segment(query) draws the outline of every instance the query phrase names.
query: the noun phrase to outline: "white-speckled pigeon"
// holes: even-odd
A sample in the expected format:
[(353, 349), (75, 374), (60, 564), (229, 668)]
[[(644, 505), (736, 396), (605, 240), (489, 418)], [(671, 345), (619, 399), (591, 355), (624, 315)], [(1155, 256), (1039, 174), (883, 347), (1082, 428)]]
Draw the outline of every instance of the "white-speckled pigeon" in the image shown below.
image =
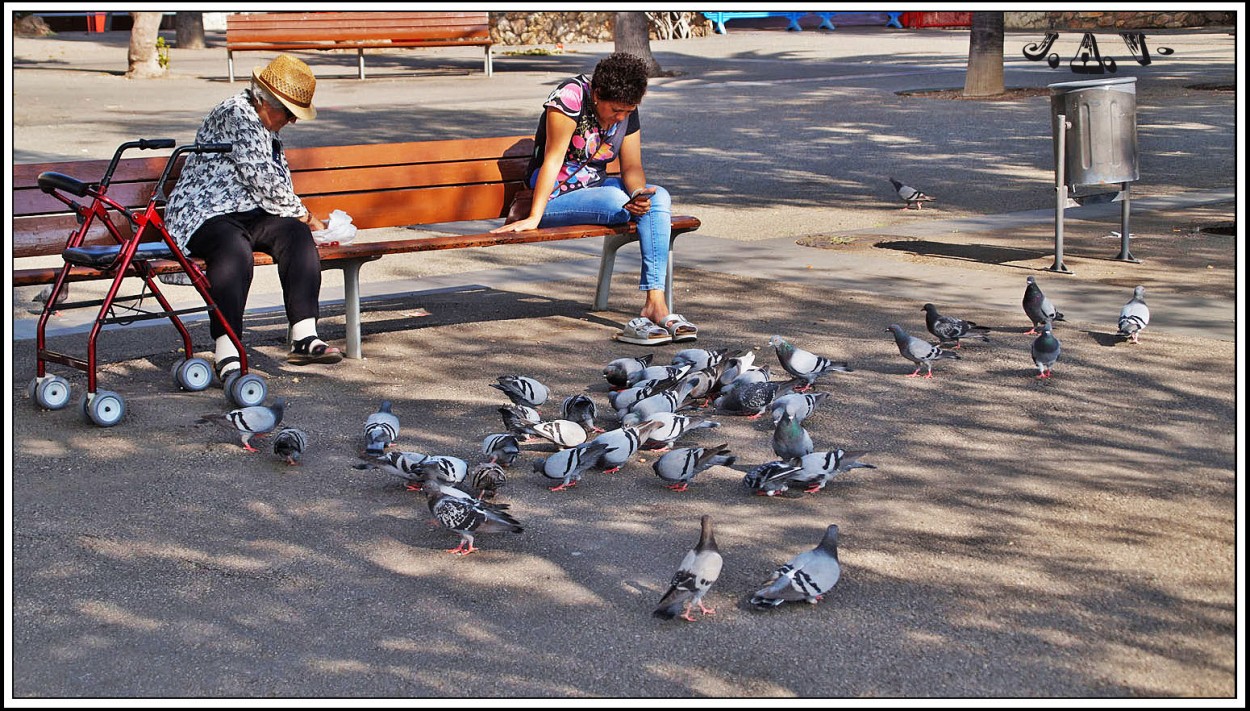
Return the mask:
[(274, 437), (272, 445), (274, 454), (284, 459), (288, 465), (297, 465), (307, 447), (308, 435), (298, 428), (286, 427), (278, 431)]
[(934, 198), (919, 190), (910, 186), (904, 184), (893, 178), (888, 178), (900, 199), (905, 203), (902, 209), (907, 209), (914, 205), (919, 211), (923, 202), (935, 201)]
[(836, 474), (856, 468), (876, 469), (875, 465), (859, 462), (859, 458), (866, 455), (868, 451), (856, 451), (850, 452), (840, 449), (812, 452), (803, 456), (799, 463), (801, 472), (791, 479), (791, 483), (804, 486), (805, 493), (815, 493), (823, 488)]
[(490, 463), (495, 463), (505, 468), (510, 467), (522, 453), (516, 436), (509, 433), (487, 434), (483, 441), (481, 447), (481, 452), (488, 457)]
[(238, 408), (222, 414), (203, 415), (196, 423), (211, 423), (233, 429), (240, 436), (243, 447), (250, 452), (259, 451), (250, 444), (253, 437), (263, 437), (271, 432), (281, 423), (287, 402), (284, 398), (277, 398), (272, 405), (257, 405)]
[(608, 444), (609, 447), (600, 458), (599, 466), (604, 467), (604, 473), (615, 473), (635, 456), (641, 447), (647, 440), (651, 432), (663, 425), (660, 421), (650, 420), (632, 426), (626, 426), (605, 432), (597, 436), (593, 441)]
[(941, 359), (961, 359), (960, 355), (952, 351), (945, 350), (922, 339), (910, 335), (899, 326), (892, 324), (885, 329), (892, 333), (900, 354), (905, 358), (918, 365), (913, 373), (906, 377), (917, 377), (921, 367), (926, 367), (927, 371), (924, 378), (932, 378), (932, 362)]
[(691, 616), (691, 610), (694, 605), (698, 606), (703, 615), (715, 614), (715, 609), (703, 605), (703, 599), (711, 587), (718, 579), (723, 565), (723, 561), (715, 540), (710, 516), (704, 514), (701, 518), (701, 534), (696, 546), (685, 554), (670, 582), (670, 586), (653, 611), (653, 616), (665, 619), (673, 619), (679, 616), (685, 620), (693, 622), (695, 618)]
[(776, 570), (762, 588), (755, 592), (750, 601), (752, 605), (764, 609), (774, 608), (786, 602), (806, 601), (814, 605), (839, 581), (841, 572), (837, 549), (838, 525), (830, 524), (821, 541), (814, 549), (800, 553)]
[(600, 465), (601, 457), (611, 445), (597, 439), (578, 446), (561, 450), (544, 459), (534, 462), (534, 470), (549, 479), (562, 481), (559, 485), (550, 488), (551, 491), (563, 491), (576, 486), (586, 471)]
[(1150, 318), (1150, 312), (1144, 299), (1144, 286), (1135, 286), (1132, 298), (1123, 307), (1118, 318), (1118, 337), (1129, 339), (1135, 344), (1139, 342), (1139, 333), (1148, 325)]
[(736, 461), (727, 444), (705, 447), (688, 447), (674, 449), (664, 454), (653, 462), (652, 467), (657, 476), (668, 484), (668, 488), (676, 492), (687, 491), (689, 483), (697, 474), (714, 466), (730, 466)]
[(427, 481), (422, 490), (428, 497), (428, 509), (442, 526), (459, 534), (461, 541), (459, 546), (447, 552), (459, 555), (467, 555), (478, 550), (473, 544), (477, 534), (502, 532), (522, 533), (524, 529), (516, 519), (503, 506), (489, 504), (476, 499), (459, 497), (448, 493), (437, 482)]
[(1061, 351), (1060, 341), (1053, 335), (1051, 325), (1044, 324), (1040, 335), (1035, 338), (1031, 346), (1031, 354), (1034, 364), (1039, 370), (1038, 378), (1047, 378), (1051, 377), (1053, 365), (1058, 361)]
[(730, 413), (747, 415), (750, 420), (759, 419), (775, 399), (783, 395), (793, 392), (795, 388), (806, 381), (799, 377), (786, 381), (753, 382), (743, 386), (738, 386), (723, 394), (713, 401), (713, 407)]
[(594, 420), (597, 414), (597, 408), (592, 399), (583, 393), (566, 397), (562, 402), (562, 419), (573, 421), (581, 424), (588, 433), (599, 433), (605, 431), (594, 424)]
[(603, 374), (607, 382), (614, 388), (628, 387), (630, 375), (649, 366), (654, 356), (652, 352), (639, 357), (624, 357), (611, 360), (603, 369)]
[(383, 399), (378, 410), (367, 417), (364, 426), (364, 433), (366, 441), (366, 454), (372, 456), (378, 456), (389, 446), (393, 444), (398, 435), (400, 427), (399, 418), (392, 412), (392, 401)]
[(1049, 298), (1045, 295), (1037, 284), (1035, 277), (1031, 275), (1026, 278), (1026, 287), (1022, 301), (1023, 308), (1032, 325), (1031, 329), (1025, 332), (1026, 335), (1033, 335), (1038, 333), (1043, 325), (1065, 320), (1064, 315), (1058, 311)]
[(497, 376), (497, 382), (489, 385), (501, 391), (515, 404), (535, 408), (545, 403), (549, 396), (549, 391), (547, 387), (537, 380), (531, 377), (518, 375)]
[(810, 417), (816, 407), (832, 396), (829, 392), (811, 392), (807, 393), (789, 393), (778, 396), (768, 405), (774, 425), (779, 421), (783, 413), (787, 413), (797, 421), (801, 422)]
[(984, 341), (989, 341), (988, 333), (989, 327), (980, 326), (975, 323), (951, 316), (940, 314), (934, 304), (927, 303), (922, 307), (926, 314), (926, 326), (929, 332), (939, 339), (939, 344), (943, 346), (954, 343), (953, 348), (959, 348), (961, 338), (977, 338)]
[(779, 360), (783, 368), (794, 377), (802, 379), (805, 384), (795, 390), (799, 392), (807, 390), (821, 376), (834, 371), (852, 372), (852, 368), (845, 362), (835, 362), (827, 358), (795, 346), (780, 335), (772, 335), (768, 344), (775, 349)]

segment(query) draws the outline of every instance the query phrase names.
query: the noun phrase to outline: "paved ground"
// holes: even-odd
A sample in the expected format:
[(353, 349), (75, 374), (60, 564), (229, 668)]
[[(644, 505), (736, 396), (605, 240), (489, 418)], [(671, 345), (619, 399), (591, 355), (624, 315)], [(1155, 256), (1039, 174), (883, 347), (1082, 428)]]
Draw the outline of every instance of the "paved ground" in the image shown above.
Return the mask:
[[(1068, 212), (1065, 276), (1051, 272), (1054, 227), (1049, 103), (1043, 96), (1006, 102), (940, 101), (896, 92), (960, 85), (967, 32), (900, 33), (851, 27), (834, 33), (757, 31), (654, 45), (663, 67), (684, 73), (656, 81), (643, 107), (649, 174), (705, 225), (679, 245), (677, 308), (703, 326), (702, 346), (761, 349), (774, 332), (856, 368), (819, 383), (834, 396), (807, 424), (818, 447), (868, 448), (877, 470), (855, 470), (819, 494), (791, 499), (752, 498), (739, 485), (749, 467), (774, 458), (766, 424), (709, 411), (721, 427), (689, 436), (689, 443), (730, 443), (739, 462), (705, 473), (685, 495), (667, 492), (641, 461), (563, 494), (548, 492), (529, 466), (546, 452), (527, 450), (503, 495), (527, 532), (480, 539), (484, 551), (464, 560), (443, 554), (455, 536), (427, 527), (423, 500), (380, 472), (354, 470), (361, 422), (383, 397), (394, 400), (404, 448), (478, 460), (477, 442), (501, 426), (494, 376), (527, 372), (561, 397), (586, 390), (606, 409), (602, 364), (643, 350), (609, 340), (635, 307), (636, 260), (618, 266), (611, 311), (589, 312), (596, 244), (502, 248), (382, 260), (366, 269), (365, 360), (314, 371), (286, 366), (271, 282), (259, 278), (248, 328), (256, 366), (314, 442), (307, 463), (291, 469), (194, 419), (225, 408), (221, 393), (171, 394), (168, 372), (176, 356), (164, 326), (107, 333), (101, 382), (126, 396), (128, 419), (112, 431), (91, 427), (71, 411), (39, 412), (23, 395), (34, 369), (27, 291), (12, 289), (12, 683), (13, 698), (264, 697), (404, 698), (711, 697), (1114, 698), (1199, 697), (1212, 704), (1240, 698), (1238, 395), (1240, 252), (1232, 238), (1203, 230), (1236, 219), (1236, 94), (1185, 88), (1235, 78), (1234, 36), (1214, 31), (1161, 34), (1177, 53), (1145, 68), (1123, 61), (1120, 76), (1137, 76), (1142, 178), (1133, 188), (1133, 264), (1119, 262), (1115, 205)], [(173, 52), (173, 77), (145, 83), (124, 80), (125, 36), (65, 35), (13, 43), (11, 142), (16, 162), (109, 156), (116, 143), (138, 136), (190, 137), (207, 108), (230, 93), (222, 48)], [(591, 67), (610, 45), (582, 45), (561, 56), (500, 55), (488, 80), (474, 51), (395, 52), (369, 61), (375, 79), (355, 81), (352, 56), (311, 55), (322, 117), (288, 132), (292, 146), (486, 135), (531, 131), (536, 102), (558, 78)], [(819, 606), (757, 614), (744, 601), (775, 565), (813, 544), (829, 522), (842, 525), (844, 580)], [(709, 600), (719, 613), (694, 624), (664, 624), (648, 616), (705, 512), (713, 514), (727, 565)], [(912, 379), (884, 328), (895, 322), (922, 336), (924, 301), (992, 327), (990, 343), (970, 343), (931, 380)], [(1034, 380), (1019, 298), (1027, 275), (1035, 275), (1069, 318), (1058, 330), (1065, 353), (1050, 382)], [(1119, 307), (1137, 283), (1146, 284), (1155, 319), (1138, 347), (1110, 337)], [(1023, 61), (1016, 48), (1036, 37), (1008, 35), (1008, 85), (1041, 87), (1074, 75)], [(930, 210), (900, 212), (885, 179), (891, 173), (940, 196)], [(325, 332), (342, 338), (341, 286), (327, 278)], [(68, 313), (57, 324), (55, 347), (82, 347), (81, 328)], [(196, 323), (197, 347), (208, 348), (207, 328)], [(86, 378), (65, 372), (78, 397)], [(247, 69), (268, 55), (241, 55)]]

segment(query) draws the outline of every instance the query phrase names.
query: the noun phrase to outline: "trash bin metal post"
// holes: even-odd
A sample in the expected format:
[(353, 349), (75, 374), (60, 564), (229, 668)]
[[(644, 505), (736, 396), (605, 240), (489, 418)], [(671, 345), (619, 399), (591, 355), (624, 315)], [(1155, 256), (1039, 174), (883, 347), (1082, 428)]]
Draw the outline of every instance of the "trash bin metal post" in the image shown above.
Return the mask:
[(1066, 131), (1071, 125), (1064, 114), (1057, 114), (1056, 119), (1057, 129), (1056, 134), (1058, 159), (1056, 161), (1056, 184), (1055, 188), (1056, 202), (1055, 242), (1054, 259), (1050, 271), (1072, 274), (1063, 264), (1063, 243), (1064, 215), (1067, 199), (1067, 188), (1065, 176), (1065, 165)]

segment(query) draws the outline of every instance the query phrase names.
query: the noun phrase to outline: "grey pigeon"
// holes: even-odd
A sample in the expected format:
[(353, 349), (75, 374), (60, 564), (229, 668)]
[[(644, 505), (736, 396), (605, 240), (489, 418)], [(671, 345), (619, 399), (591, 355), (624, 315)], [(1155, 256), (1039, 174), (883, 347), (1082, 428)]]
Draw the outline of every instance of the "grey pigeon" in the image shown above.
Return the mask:
[(795, 390), (801, 392), (809, 388), (821, 376), (833, 371), (852, 372), (850, 366), (844, 362), (836, 362), (795, 346), (780, 335), (772, 335), (769, 340), (769, 345), (773, 347), (783, 368), (793, 376), (804, 380), (804, 385)]
[(467, 555), (479, 550), (474, 545), (476, 534), (502, 532), (521, 533), (525, 530), (516, 519), (501, 505), (486, 503), (476, 499), (462, 497), (450, 494), (435, 482), (427, 481), (422, 489), (428, 498), (427, 504), (431, 513), (442, 526), (459, 534), (461, 544), (447, 552), (459, 555)]
[(739, 388), (754, 384), (767, 382), (771, 380), (771, 374), (769, 365), (758, 366), (750, 365), (739, 370), (737, 375), (731, 381), (721, 384), (720, 394), (730, 394)]
[(676, 492), (687, 491), (689, 483), (697, 474), (714, 466), (731, 466), (737, 459), (731, 454), (727, 443), (708, 447), (688, 447), (674, 449), (664, 454), (653, 462), (652, 467), (657, 476), (662, 480), (669, 483), (668, 488)]
[(701, 535), (695, 547), (686, 553), (670, 581), (670, 586), (653, 611), (653, 616), (665, 619), (673, 619), (678, 616), (687, 621), (696, 621), (691, 615), (692, 606), (697, 605), (703, 615), (715, 614), (715, 609), (703, 605), (703, 599), (711, 587), (718, 580), (723, 564), (723, 560), (714, 538), (711, 517), (705, 514), (701, 518)]
[(544, 459), (534, 462), (534, 471), (549, 479), (562, 481), (550, 491), (564, 491), (577, 485), (585, 472), (598, 465), (603, 454), (612, 445), (596, 440), (571, 448), (561, 450)]
[(1030, 275), (1026, 280), (1026, 287), (1022, 301), (1023, 308), (1032, 325), (1031, 329), (1024, 334), (1033, 335), (1039, 333), (1042, 326), (1057, 321), (1065, 320), (1064, 315), (1058, 311), (1054, 305), (1038, 286), (1034, 277)]
[(989, 327), (980, 326), (975, 323), (951, 316), (940, 314), (934, 304), (927, 303), (922, 307), (926, 314), (926, 326), (929, 332), (939, 339), (940, 345), (954, 344), (953, 348), (959, 348), (961, 338), (978, 338), (984, 341), (989, 341), (988, 333)]
[(523, 438), (521, 441), (526, 441), (535, 436), (529, 430), (532, 423), (540, 421), (541, 417), (538, 411), (531, 407), (513, 404), (499, 407), (498, 410), (501, 415), (505, 429), (510, 433)]
[(661, 446), (653, 451), (661, 451), (668, 448), (685, 433), (693, 430), (720, 427), (719, 423), (709, 420), (696, 420), (690, 416), (662, 412), (652, 415), (650, 421), (657, 421), (662, 424), (648, 435), (648, 442), (658, 442)]
[(582, 444), (588, 439), (588, 433), (580, 424), (569, 420), (557, 419), (548, 421), (527, 423), (527, 432), (552, 443), (561, 449), (565, 449)]
[(508, 433), (488, 434), (483, 440), (481, 447), (481, 453), (489, 457), (489, 462), (505, 468), (510, 467), (522, 453), (515, 435)]
[(750, 601), (753, 606), (764, 609), (774, 608), (786, 602), (806, 601), (814, 605), (839, 581), (841, 572), (837, 549), (838, 525), (830, 524), (820, 542), (814, 549), (800, 553), (776, 570), (762, 588), (755, 592)]
[(623, 416), (631, 406), (645, 398), (662, 391), (674, 385), (678, 382), (676, 378), (665, 378), (663, 379), (649, 379), (641, 381), (634, 385), (609, 393), (608, 398), (609, 402), (619, 416)]
[(815, 392), (813, 393), (788, 393), (776, 397), (768, 407), (775, 426), (783, 413), (787, 413), (797, 421), (801, 422), (811, 416), (817, 406), (832, 396), (829, 392)]
[[(49, 284), (42, 289), (39, 293), (32, 297), (31, 302), (40, 304), (42, 306), (32, 307), (28, 310), (34, 313), (41, 313), (44, 309), (51, 295), (54, 284)], [(64, 282), (58, 294), (55, 302), (52, 306), (52, 313), (54, 316), (59, 315), (59, 311), (55, 309), (67, 301), (69, 294), (70, 282)]]
[(562, 402), (562, 419), (573, 421), (581, 424), (587, 432), (599, 433), (605, 431), (595, 425), (594, 420), (597, 414), (597, 408), (593, 400), (584, 394), (578, 394), (565, 398)]
[(927, 368), (925, 378), (932, 378), (932, 362), (941, 359), (958, 359), (962, 357), (953, 351), (948, 351), (921, 339), (910, 335), (903, 330), (900, 326), (891, 324), (886, 330), (892, 333), (901, 356), (918, 365), (913, 373), (906, 377), (918, 377), (921, 366)]
[(616, 388), (628, 387), (630, 375), (649, 366), (653, 358), (653, 352), (639, 357), (624, 357), (611, 360), (603, 369), (603, 374), (607, 383)]
[(366, 454), (372, 456), (380, 455), (385, 449), (393, 444), (399, 434), (400, 424), (398, 418), (392, 411), (392, 404), (390, 400), (382, 400), (378, 410), (367, 417), (364, 426), (364, 433), (366, 440)]
[(718, 381), (719, 385), (723, 388), (736, 380), (740, 375), (754, 367), (755, 355), (754, 350), (745, 350), (736, 355), (728, 357), (724, 362)]
[(299, 429), (291, 427), (286, 427), (277, 432), (273, 439), (272, 445), (274, 454), (284, 459), (288, 465), (298, 465), (308, 443), (308, 437), (306, 433)]
[(761, 464), (749, 470), (743, 479), (743, 485), (757, 495), (772, 496), (786, 492), (789, 488), (791, 479), (800, 473), (801, 469), (798, 465), (785, 461), (773, 461)]
[(1061, 349), (1060, 342), (1053, 334), (1050, 324), (1045, 324), (1042, 328), (1042, 333), (1035, 338), (1031, 346), (1031, 356), (1035, 365), (1039, 370), (1038, 378), (1051, 378), (1052, 367), (1059, 360)]
[(832, 450), (811, 452), (801, 457), (799, 464), (801, 471), (791, 479), (791, 483), (798, 485), (805, 485), (805, 492), (810, 494), (822, 490), (831, 478), (840, 473), (856, 468), (876, 469), (875, 465), (859, 462), (859, 458), (866, 455), (868, 451), (859, 451), (849, 452), (839, 448)]
[(679, 351), (673, 355), (671, 364), (675, 366), (689, 365), (691, 370), (698, 371), (722, 363), (729, 352), (729, 348), (713, 349), (690, 348)]
[(432, 480), (448, 486), (455, 486), (466, 479), (468, 471), (467, 462), (457, 457), (444, 455), (433, 455), (426, 458), (416, 465), (417, 470), (423, 475), (427, 481)]
[(232, 428), (240, 435), (243, 446), (249, 452), (259, 451), (250, 445), (252, 437), (262, 437), (273, 431), (281, 422), (287, 402), (284, 398), (277, 398), (271, 406), (260, 405), (250, 406), (235, 409), (223, 414), (204, 415), (196, 423), (205, 423), (210, 422)]
[(400, 451), (392, 450), (375, 457), (367, 458), (365, 462), (354, 466), (357, 470), (374, 469), (379, 469), (405, 480), (408, 490), (415, 491), (420, 489), (427, 476), (421, 467), (422, 463), (429, 458), (426, 454), (413, 451)]
[(1139, 285), (1135, 287), (1132, 298), (1123, 307), (1118, 318), (1118, 337), (1130, 339), (1133, 344), (1139, 343), (1139, 333), (1148, 325), (1150, 318), (1150, 312), (1144, 299), (1145, 288)]
[(654, 414), (660, 412), (669, 412), (676, 413), (688, 408), (688, 397), (695, 384), (689, 381), (683, 381), (672, 388), (647, 397), (630, 406), (626, 413), (621, 419), (623, 425), (635, 425), (650, 418)]
[(801, 457), (814, 451), (814, 445), (809, 433), (800, 422), (784, 412), (775, 427), (772, 442), (772, 446), (775, 453), (780, 459), (796, 464)]
[(687, 372), (693, 369), (687, 364), (681, 365), (655, 365), (644, 368), (631, 374), (628, 379), (627, 386), (632, 387), (645, 380), (655, 379), (653, 380), (679, 379)]
[(635, 456), (652, 431), (662, 426), (662, 422), (655, 420), (650, 420), (631, 426), (626, 426), (605, 432), (597, 436), (593, 441), (609, 445), (600, 459), (599, 466), (605, 467), (604, 473), (615, 473)]
[(706, 400), (717, 386), (717, 380), (719, 375), (718, 366), (709, 366), (700, 370), (689, 372), (678, 382), (691, 385), (687, 396), (691, 401)]
[(935, 201), (933, 197), (928, 195), (922, 191), (907, 185), (891, 177), (889, 179), (899, 198), (904, 201), (905, 205), (902, 209), (907, 209), (913, 205), (919, 210), (923, 202)]
[(518, 375), (497, 376), (497, 383), (490, 384), (491, 387), (501, 390), (514, 404), (537, 408), (546, 402), (549, 396), (549, 391), (547, 387), (537, 380), (531, 377)]
[(505, 471), (498, 463), (486, 462), (476, 466), (470, 474), (470, 485), (477, 493), (477, 498), (484, 501), (493, 499), (496, 495), (507, 483), (507, 477)]

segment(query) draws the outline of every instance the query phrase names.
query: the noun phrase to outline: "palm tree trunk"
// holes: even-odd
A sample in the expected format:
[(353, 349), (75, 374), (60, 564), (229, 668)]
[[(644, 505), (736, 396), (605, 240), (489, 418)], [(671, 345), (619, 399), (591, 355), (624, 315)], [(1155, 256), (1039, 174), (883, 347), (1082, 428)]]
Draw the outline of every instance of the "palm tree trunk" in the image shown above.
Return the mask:
[(1004, 92), (1003, 50), (1004, 46), (1004, 12), (972, 12), (970, 45), (964, 92), (965, 96), (974, 97), (993, 96)]
[(616, 52), (624, 52), (640, 57), (646, 62), (648, 69), (648, 76), (653, 77), (660, 76), (662, 71), (660, 66), (652, 54), (649, 42), (649, 21), (645, 12), (616, 12), (614, 26), (614, 48)]
[(160, 65), (156, 47), (156, 41), (159, 35), (159, 29), (163, 16), (163, 12), (132, 12), (133, 26), (131, 31), (128, 55), (128, 69), (125, 78), (138, 79), (159, 77), (167, 75), (167, 70)]

